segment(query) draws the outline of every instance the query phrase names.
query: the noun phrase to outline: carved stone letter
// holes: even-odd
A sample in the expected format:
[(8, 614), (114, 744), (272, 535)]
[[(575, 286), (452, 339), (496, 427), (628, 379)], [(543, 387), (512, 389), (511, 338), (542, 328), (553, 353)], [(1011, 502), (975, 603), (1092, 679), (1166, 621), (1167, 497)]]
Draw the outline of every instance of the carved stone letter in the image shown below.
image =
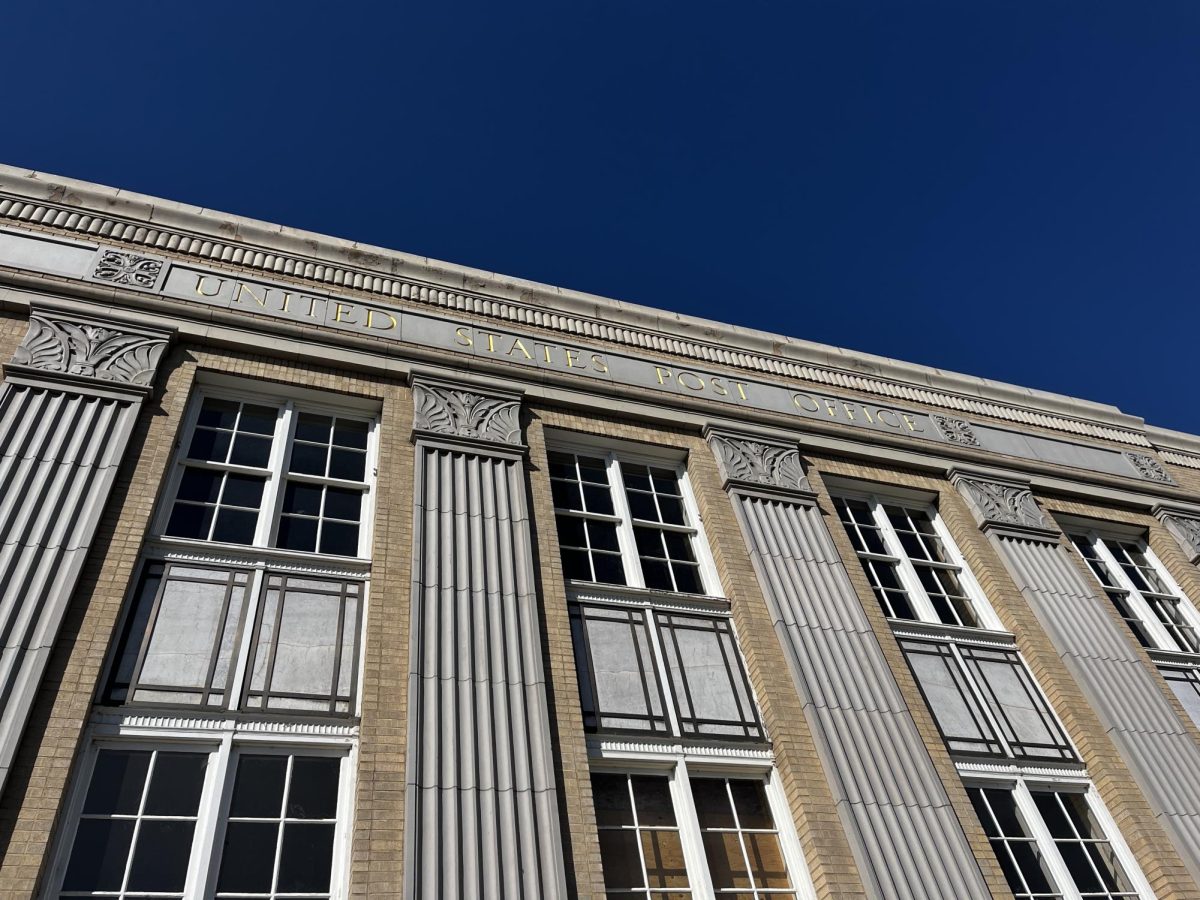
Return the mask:
[(519, 419), (520, 401), (510, 395), (490, 396), (457, 386), (421, 380), (413, 383), (414, 401), (414, 429), (435, 434), (517, 446), (523, 444)]

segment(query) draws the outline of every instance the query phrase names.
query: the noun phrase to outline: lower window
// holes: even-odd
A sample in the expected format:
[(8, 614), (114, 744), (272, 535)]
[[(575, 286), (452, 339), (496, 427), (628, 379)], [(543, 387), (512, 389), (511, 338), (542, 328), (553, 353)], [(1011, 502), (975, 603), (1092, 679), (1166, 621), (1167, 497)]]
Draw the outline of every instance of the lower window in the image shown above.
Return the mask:
[(1098, 814), (1098, 801), (1089, 796), (1090, 792), (1019, 784), (1014, 785), (968, 786), (969, 795), (1013, 893), (1020, 900), (1134, 898), (1141, 897)]
[[(98, 748), (65, 861), (58, 897), (157, 897), (214, 896), (224, 898), (330, 897), (339, 865), (337, 835), (345, 753), (314, 750), (225, 750), (181, 744), (158, 748), (112, 744)], [(204, 835), (216, 833), (216, 841), (205, 841)]]
[[(614, 773), (595, 773), (592, 780), (607, 900), (676, 900), (713, 897), (731, 900), (793, 900), (797, 897), (785, 859), (781, 837), (771, 810), (765, 782), (760, 778), (735, 778), (674, 775), (675, 785), (667, 775)], [(678, 796), (680, 788), (688, 793)]]

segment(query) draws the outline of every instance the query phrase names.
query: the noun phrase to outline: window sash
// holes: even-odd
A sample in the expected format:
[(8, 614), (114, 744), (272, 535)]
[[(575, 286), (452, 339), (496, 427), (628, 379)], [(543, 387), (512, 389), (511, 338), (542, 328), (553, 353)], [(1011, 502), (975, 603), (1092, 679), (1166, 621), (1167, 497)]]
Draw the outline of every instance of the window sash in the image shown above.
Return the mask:
[[(1102, 588), (1141, 645), (1151, 648), (1186, 653), (1200, 653), (1200, 614), (1143, 540), (1118, 540), (1105, 537), (1095, 531), (1070, 534), (1071, 541)], [(1136, 565), (1125, 545), (1133, 547), (1143, 558), (1149, 570), (1169, 593), (1163, 593), (1137, 588), (1109, 543), (1115, 543), (1130, 564)]]

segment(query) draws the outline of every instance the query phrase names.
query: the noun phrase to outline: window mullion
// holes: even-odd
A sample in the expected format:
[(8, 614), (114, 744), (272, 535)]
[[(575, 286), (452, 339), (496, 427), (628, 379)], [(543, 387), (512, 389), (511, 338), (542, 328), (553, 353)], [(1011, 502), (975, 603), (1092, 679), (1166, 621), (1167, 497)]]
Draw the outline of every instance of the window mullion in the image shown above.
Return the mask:
[(258, 610), (262, 604), (266, 581), (265, 569), (256, 568), (251, 573), (235, 646), (236, 650), (236, 661), (227, 688), (229, 692), (224, 707), (231, 709), (238, 709), (249, 677), (248, 666), (255, 639), (258, 632), (257, 626)]
[(644, 587), (645, 583), (637, 551), (637, 547), (620, 464), (615, 455), (610, 452), (605, 459), (614, 511), (621, 518), (616, 531), (627, 584), (633, 587)]
[(286, 465), (290, 456), (292, 439), (297, 419), (295, 401), (288, 400), (283, 405), (277, 418), (268, 465), (268, 470), (254, 543), (258, 546), (271, 546), (274, 538), (282, 504)]
[(690, 778), (686, 762), (681, 758), (676, 764), (669, 785), (676, 812), (676, 819), (689, 882), (694, 900), (715, 900), (715, 892), (704, 847), (695, 804), (690, 785)]
[(1033, 799), (1028, 786), (1024, 781), (1018, 781), (1013, 787), (1013, 794), (1023, 822), (1036, 842), (1050, 870), (1053, 880), (1064, 900), (1083, 900), (1066, 864)]
[(958, 569), (957, 576), (971, 602), (973, 610), (980, 625), (991, 630), (1006, 630), (953, 539), (937, 508), (930, 508), (929, 515), (931, 523), (952, 563)]
[(219, 863), (216, 845), (228, 777), (232, 743), (232, 736), (224, 735), (218, 749), (209, 751), (209, 760), (196, 821), (196, 836), (193, 840), (193, 855), (189, 863), (185, 886), (185, 896), (209, 897), (214, 892), (215, 884), (209, 884), (215, 877), (215, 866)]
[(657, 614), (654, 610), (647, 608), (645, 612), (657, 676), (661, 687), (661, 693), (666, 709), (664, 709), (672, 735), (682, 737), (682, 732), (676, 696), (675, 686), (671, 678), (662, 644), (662, 639)]
[(912, 562), (905, 552), (880, 500), (873, 495), (868, 501), (876, 525), (889, 552), (896, 560), (896, 573), (909, 598), (913, 611), (917, 613), (920, 621), (936, 623), (941, 621), (920, 581)]
[(1003, 725), (992, 708), (983, 687), (978, 683), (974, 669), (966, 663), (958, 646), (955, 642), (951, 641), (946, 643), (950, 648), (956, 664), (975, 700), (997, 740), (1001, 745), (1007, 758), (1012, 759), (1018, 758), (1008, 740)]
[(692, 488), (685, 464), (678, 469), (678, 482), (686, 515), (694, 520), (690, 538), (694, 554), (698, 562), (702, 585), (708, 596), (725, 596), (707, 537), (694, 492)]
[(1178, 643), (1161, 622), (1151, 605), (1133, 583), (1119, 563), (1104, 539), (1094, 533), (1090, 533), (1087, 538), (1092, 544), (1094, 550), (1108, 569), (1112, 578), (1121, 590), (1126, 592), (1126, 602), (1133, 608), (1158, 649), (1175, 649)]

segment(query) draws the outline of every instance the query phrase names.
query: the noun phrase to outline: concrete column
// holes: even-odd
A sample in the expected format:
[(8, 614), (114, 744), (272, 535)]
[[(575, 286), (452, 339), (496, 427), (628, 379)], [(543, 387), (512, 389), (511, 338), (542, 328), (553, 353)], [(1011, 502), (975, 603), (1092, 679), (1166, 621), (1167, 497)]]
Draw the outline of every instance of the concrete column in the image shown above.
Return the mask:
[(0, 791), (7, 779), (36, 692), (142, 402), (149, 393), (170, 333), (43, 307), (33, 307), (26, 336), (6, 366), (0, 394)]
[(525, 479), (519, 396), (420, 378), (414, 380), (415, 506), (405, 868), (405, 896), (413, 900), (555, 900), (566, 896), (561, 830), (553, 763)]
[(1200, 877), (1200, 751), (1160, 687), (1151, 665), (1107, 608), (1109, 601), (1086, 579), (1072, 558), (1058, 525), (1038, 507), (1028, 484), (1004, 481), (967, 472), (955, 472), (952, 479), (984, 531), (997, 548), (1003, 562), (1109, 734), (1157, 818), (1194, 878)]
[(796, 446), (746, 435), (711, 430), (706, 436), (716, 456), (766, 598), (868, 894), (889, 900), (964, 900), (991, 896), (970, 846), (818, 509)]

